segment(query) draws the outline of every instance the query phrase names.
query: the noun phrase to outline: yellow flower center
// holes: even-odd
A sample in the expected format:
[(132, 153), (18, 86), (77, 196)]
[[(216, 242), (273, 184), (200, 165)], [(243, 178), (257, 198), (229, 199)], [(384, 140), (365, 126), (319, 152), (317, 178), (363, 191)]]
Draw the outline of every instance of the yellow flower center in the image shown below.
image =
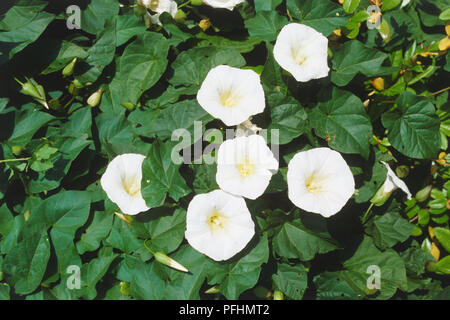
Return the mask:
[(159, 5), (159, 0), (151, 0), (149, 6), (150, 10), (154, 11), (154, 13), (157, 9)]
[(231, 108), (235, 107), (238, 103), (239, 99), (239, 96), (235, 94), (232, 90), (226, 90), (228, 91), (221, 92), (220, 95), (220, 101), (222, 106), (226, 107)]
[(216, 209), (214, 209), (214, 210), (209, 217), (208, 216), (207, 222), (212, 232), (213, 232), (225, 229), (227, 224), (227, 217), (225, 216), (220, 212)]
[(253, 164), (247, 159), (241, 163), (236, 166), (242, 178), (244, 179), (251, 175), (254, 172), (255, 168), (254, 164)]
[(299, 48), (296, 48), (292, 50), (292, 55), (294, 60), (297, 64), (301, 66), (302, 65), (306, 62), (307, 58), (302, 52), (303, 51)]
[(140, 194), (141, 184), (139, 179), (138, 179), (132, 178), (134, 179), (124, 179), (122, 182), (122, 184), (124, 189), (130, 196), (135, 197), (139, 196)]
[(309, 193), (315, 194), (323, 192), (325, 183), (324, 182), (324, 178), (315, 173), (313, 173), (306, 179), (305, 184), (305, 186)]

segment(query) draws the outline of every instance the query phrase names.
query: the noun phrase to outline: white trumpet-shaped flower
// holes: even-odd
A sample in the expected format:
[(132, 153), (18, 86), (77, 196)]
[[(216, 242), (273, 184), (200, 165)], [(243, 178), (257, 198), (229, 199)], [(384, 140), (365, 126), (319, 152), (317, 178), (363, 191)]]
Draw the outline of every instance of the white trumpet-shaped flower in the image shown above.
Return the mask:
[(185, 237), (191, 246), (198, 251), (217, 261), (227, 260), (242, 250), (252, 238), (254, 234), (254, 222), (243, 198), (229, 194), (221, 190), (215, 190), (205, 194), (196, 195), (191, 201), (187, 210)]
[(278, 163), (263, 137), (258, 135), (252, 135), (248, 136), (243, 136), (228, 140), (222, 143), (218, 150), (216, 179), (217, 183), (222, 190), (251, 199), (255, 199), (262, 195), (266, 189), (270, 181), (272, 176), (278, 169)]
[(133, 215), (149, 210), (141, 194), (142, 164), (145, 156), (138, 154), (123, 154), (116, 157), (110, 162), (101, 178), (101, 185), (110, 200), (116, 204), (124, 214)]
[(354, 193), (355, 187), (354, 179), (349, 167), (345, 161), (339, 153), (328, 148), (317, 148), (306, 151), (297, 153), (290, 161), (288, 165), (287, 177), (288, 189), (288, 197), (296, 206), (306, 211), (320, 214), (325, 217), (329, 217), (340, 211)]
[(197, 94), (197, 99), (200, 105), (209, 113), (216, 118), (220, 119), (228, 126), (237, 125), (245, 121), (251, 116), (263, 112), (265, 105), (265, 98), (263, 89), (258, 74), (251, 70), (244, 70), (224, 65), (220, 65), (210, 70), (202, 84), (200, 89)]
[(164, 12), (168, 12), (174, 18), (176, 14), (178, 9), (177, 7), (177, 3), (175, 1), (171, 0), (142, 0), (142, 4), (149, 9), (154, 12), (154, 14), (150, 14), (150, 19), (153, 24), (156, 24), (161, 25), (161, 21), (160, 23), (159, 16)]
[(328, 39), (319, 32), (308, 26), (296, 23), (290, 23), (282, 28), (278, 36), (273, 50), (274, 58), (282, 68), (291, 73), (296, 80), (302, 82), (306, 82), (312, 79), (316, 79), (326, 77), (330, 71), (327, 63), (328, 45)]
[(404, 181), (397, 177), (397, 176), (387, 163), (383, 161), (380, 162), (385, 166), (387, 170), (387, 174), (386, 179), (382, 186), (378, 190), (371, 200), (371, 202), (378, 206), (383, 205), (388, 199), (392, 193), (394, 191), (398, 188), (402, 190), (407, 195), (407, 199), (410, 200), (413, 198), (407, 186)]
[(203, 0), (203, 3), (215, 8), (225, 8), (229, 10), (233, 10), (235, 6), (245, 1), (246, 0)]

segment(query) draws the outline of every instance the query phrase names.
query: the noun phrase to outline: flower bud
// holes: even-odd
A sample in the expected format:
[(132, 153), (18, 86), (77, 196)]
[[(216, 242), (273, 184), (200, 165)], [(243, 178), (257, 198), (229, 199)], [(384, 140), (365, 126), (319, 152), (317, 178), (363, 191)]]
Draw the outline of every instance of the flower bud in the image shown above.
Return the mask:
[(43, 87), (44, 86), (39, 85), (35, 80), (31, 78), (26, 80), (28, 81), (25, 83), (20, 82), (18, 79), (14, 79), (22, 86), (22, 88), (20, 92), (26, 95), (33, 97), (35, 101), (36, 101), (42, 105), (47, 109), (49, 109), (48, 105), (46, 101), (45, 91)]
[(185, 12), (183, 10), (179, 9), (176, 13), (174, 17), (174, 20), (178, 22), (184, 22), (187, 16)]
[(205, 294), (215, 294), (220, 292), (218, 286), (214, 286), (205, 291)]
[(161, 263), (174, 269), (184, 272), (189, 272), (189, 270), (179, 263), (165, 254), (160, 252), (156, 252), (154, 255), (155, 259), (156, 260)]
[(374, 78), (376, 79), (371, 80), (372, 85), (376, 90), (380, 91), (384, 89), (384, 79), (380, 77)]
[(209, 19), (202, 19), (199, 23), (199, 27), (204, 31), (206, 31), (211, 25), (211, 23)]
[(408, 176), (409, 172), (409, 167), (405, 165), (400, 165), (402, 166), (399, 166), (395, 169), (396, 173), (399, 178), (404, 178)]
[(74, 71), (75, 66), (77, 59), (78, 58), (75, 58), (63, 69), (62, 74), (65, 77), (72, 75)]
[(12, 152), (15, 156), (20, 156), (21, 152), (22, 154), (23, 148), (20, 146), (14, 145), (16, 146), (12, 146), (11, 148)]
[(133, 217), (129, 215), (125, 215), (117, 212), (114, 212), (115, 214), (116, 215), (123, 221), (129, 225), (133, 221)]
[(95, 107), (100, 103), (102, 95), (105, 89), (101, 88), (95, 92), (88, 98), (87, 102), (91, 107)]
[(393, 191), (387, 192), (385, 191), (384, 184), (377, 190), (377, 191), (370, 201), (372, 203), (376, 206), (382, 206), (389, 198)]
[(203, 5), (203, 0), (192, 0), (191, 3), (191, 4), (195, 6), (199, 6)]
[(120, 105), (130, 111), (133, 111), (135, 109), (135, 105), (131, 103), (127, 102), (121, 102)]
[(284, 296), (282, 292), (278, 290), (275, 290), (274, 293), (273, 300), (284, 300)]
[(429, 196), (431, 192), (432, 188), (432, 185), (429, 185), (425, 187), (417, 192), (415, 197), (417, 201), (422, 202), (426, 200)]
[(122, 281), (121, 283), (120, 281), (120, 292), (124, 295), (129, 296), (131, 292), (130, 289), (130, 284), (127, 282)]

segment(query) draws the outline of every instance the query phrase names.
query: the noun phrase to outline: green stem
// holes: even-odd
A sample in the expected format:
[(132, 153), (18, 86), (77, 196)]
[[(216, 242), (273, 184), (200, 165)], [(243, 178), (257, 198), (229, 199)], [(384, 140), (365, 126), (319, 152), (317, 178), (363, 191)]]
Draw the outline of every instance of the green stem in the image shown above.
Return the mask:
[(8, 159), (0, 160), (0, 163), (12, 162), (19, 161), (26, 161), (30, 159), (31, 159), (31, 157), (27, 157), (25, 158), (20, 158)]
[(312, 129), (308, 129), (308, 131), (307, 129), (305, 133), (306, 135), (308, 140), (312, 146), (316, 148), (319, 147), (319, 144), (317, 140), (313, 135), (312, 133)]
[(153, 255), (155, 255), (155, 252), (150, 249), (146, 244), (146, 240), (147, 241), (151, 239), (147, 239), (145, 240), (144, 241), (144, 247)]
[(191, 0), (189, 0), (179, 6), (178, 5), (178, 9), (179, 9), (191, 3)]
[(375, 203), (371, 203), (367, 210), (366, 211), (362, 219), (362, 223), (364, 224), (365, 223), (369, 213), (372, 208), (374, 204)]

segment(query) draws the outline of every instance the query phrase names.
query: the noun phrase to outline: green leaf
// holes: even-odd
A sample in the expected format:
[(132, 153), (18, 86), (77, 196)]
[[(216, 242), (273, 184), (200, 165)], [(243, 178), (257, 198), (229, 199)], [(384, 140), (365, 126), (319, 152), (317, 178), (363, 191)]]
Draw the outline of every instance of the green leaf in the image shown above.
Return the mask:
[(206, 278), (210, 261), (209, 259), (202, 254), (198, 252), (188, 245), (184, 245), (174, 254), (171, 257), (184, 266), (191, 272), (185, 273), (167, 268), (167, 272), (169, 273), (169, 280), (167, 283), (165, 294), (165, 299), (178, 300), (196, 300), (200, 299), (199, 292)]
[(24, 26), (31, 22), (36, 16), (41, 11), (48, 5), (48, 2), (37, 0), (19, 0), (21, 1), (16, 1), (15, 5), (8, 10), (0, 22), (0, 29), (8, 31), (14, 30)]
[(110, 212), (96, 211), (94, 213), (94, 217), (92, 221), (86, 230), (82, 233), (80, 240), (76, 244), (77, 249), (79, 254), (83, 254), (86, 252), (94, 251), (98, 249), (101, 241), (107, 237), (111, 229), (114, 215)]
[(275, 11), (259, 11), (254, 18), (249, 19), (245, 21), (245, 26), (248, 30), (250, 36), (258, 38), (265, 41), (271, 41), (275, 40), (280, 30), (288, 23), (285, 17), (281, 16)]
[(277, 289), (281, 291), (288, 297), (295, 300), (299, 300), (303, 298), (304, 293), (307, 288), (308, 284), (308, 279), (307, 272), (305, 268), (302, 264), (298, 264), (294, 266), (287, 264), (280, 264), (280, 262), (277, 266), (277, 273), (272, 276), (272, 278), (275, 284)]
[(317, 289), (317, 294), (316, 296), (318, 300), (357, 300), (359, 297), (348, 283), (343, 280), (339, 278), (339, 274), (336, 272), (323, 272), (314, 277), (313, 281)]
[(153, 32), (145, 32), (137, 37), (137, 39), (127, 46), (120, 59), (120, 70), (118, 76), (113, 80), (121, 82), (122, 93), (121, 100), (117, 103), (126, 102), (136, 104), (142, 94), (156, 83), (165, 71), (167, 64), (167, 57), (169, 46), (165, 38), (160, 34)]
[(255, 37), (248, 37), (242, 40), (238, 39), (234, 40), (226, 38), (222, 36), (211, 35), (204, 33), (200, 33), (195, 36), (200, 39), (205, 39), (207, 43), (218, 48), (225, 49), (230, 49), (235, 50), (241, 53), (247, 53), (252, 51), (255, 47), (257, 45), (262, 41)]
[(267, 94), (267, 100), (271, 110), (271, 119), (272, 121), (268, 128), (268, 132), (272, 134), (274, 130), (279, 130), (278, 134), (279, 136), (279, 144), (286, 144), (304, 133), (306, 126), (307, 114), (303, 107), (293, 98), (289, 96), (285, 96), (277, 91)]
[(301, 23), (309, 26), (324, 34), (326, 36), (330, 35), (334, 29), (344, 25), (348, 22), (348, 17), (344, 17), (345, 14), (341, 6), (329, 0), (287, 0), (286, 6), (291, 16), (296, 19)]
[(87, 51), (88, 55), (85, 62), (89, 65), (85, 67), (86, 71), (75, 77), (83, 84), (95, 82), (99, 77), (103, 71), (103, 69), (113, 61), (116, 47), (116, 20), (111, 18), (106, 23), (104, 28), (95, 44)]
[(328, 233), (327, 231), (321, 230), (313, 230), (309, 229), (298, 219), (293, 221), (284, 223), (277, 235), (273, 239), (273, 247), (276, 253), (280, 256), (291, 259), (299, 259), (302, 261), (308, 261), (314, 258), (316, 254), (323, 254), (338, 249), (338, 246)]
[(193, 187), (196, 194), (208, 193), (209, 192), (215, 190), (219, 188), (216, 182), (216, 178), (217, 166), (215, 163), (209, 164), (204, 163), (200, 165), (192, 164), (191, 166), (195, 172), (195, 178), (193, 183)]
[(74, 43), (67, 41), (62, 41), (61, 46), (59, 49), (58, 56), (51, 62), (49, 66), (42, 71), (43, 75), (58, 71), (62, 69), (71, 61), (75, 58), (81, 59), (85, 59), (89, 56), (88, 52), (81, 47)]
[(381, 65), (388, 56), (384, 53), (365, 46), (360, 42), (355, 40), (356, 41), (347, 41), (343, 46), (338, 49), (333, 58), (333, 66), (331, 74), (331, 81), (339, 86), (346, 86), (353, 78), (359, 72), (369, 77), (380, 74), (383, 70)]
[(109, 235), (105, 242), (114, 248), (118, 249), (125, 253), (130, 254), (136, 252), (139, 248), (143, 247), (143, 241), (141, 241), (135, 236), (130, 227), (127, 223), (123, 221), (116, 216), (115, 215), (113, 226)]
[(412, 158), (425, 159), (436, 158), (440, 148), (440, 136), (439, 132), (440, 122), (438, 117), (436, 116), (433, 104), (425, 98), (417, 96), (407, 91), (406, 91), (396, 99), (397, 108), (382, 115), (382, 120), (383, 126), (389, 130), (388, 138), (393, 147), (405, 155)]
[(241, 67), (245, 65), (245, 60), (239, 52), (233, 49), (221, 49), (212, 46), (204, 47), (194, 48), (181, 52), (170, 66), (174, 71), (173, 75), (169, 80), (170, 83), (175, 86), (183, 86), (192, 88), (190, 94), (196, 94), (207, 74), (211, 69), (219, 65), (227, 65), (233, 67)]
[(450, 253), (450, 230), (446, 228), (439, 227), (435, 227), (434, 230), (435, 235), (440, 244)]
[(234, 263), (221, 264), (211, 261), (211, 265), (208, 269), (208, 284), (219, 284), (219, 290), (227, 299), (232, 300), (238, 299), (241, 293), (255, 286), (258, 280), (261, 270), (261, 266), (263, 263), (267, 263), (269, 255), (268, 241), (266, 236), (263, 236), (255, 247), (251, 251)]
[(414, 228), (414, 225), (409, 223), (406, 219), (402, 218), (399, 213), (395, 212), (388, 212), (380, 216), (376, 216), (368, 227), (368, 233), (373, 236), (373, 240), (378, 247), (383, 250), (392, 247), (399, 242), (403, 242), (410, 237), (411, 233)]
[(125, 261), (131, 273), (131, 277), (130, 286), (131, 294), (134, 298), (139, 299), (152, 300), (163, 299), (165, 292), (166, 282), (157, 274), (161, 271), (157, 270), (162, 266), (155, 262), (147, 264), (135, 258), (126, 258)]
[(88, 263), (83, 265), (81, 269), (81, 289), (82, 295), (85, 299), (90, 300), (94, 299), (97, 295), (96, 285), (103, 278), (110, 266), (117, 256), (116, 254), (110, 254), (112, 255), (101, 256), (97, 258), (93, 259)]
[[(21, 51), (29, 45), (37, 40), (44, 31), (53, 20), (55, 16), (54, 15), (44, 11), (41, 11), (29, 22), (16, 29), (9, 31), (0, 33), (0, 42), (9, 43), (9, 45), (1, 45), (0, 52), (6, 49), (10, 48), (8, 55), (10, 60), (15, 54)], [(6, 52), (2, 53), (6, 55)]]
[(116, 19), (116, 46), (120, 46), (124, 44), (133, 37), (145, 32), (146, 28), (142, 21), (138, 17), (134, 15), (119, 15)]
[(282, 2), (282, 0), (255, 0), (255, 8), (256, 12), (263, 11), (270, 11), (276, 9)]
[[(161, 252), (168, 254), (176, 250), (180, 245), (184, 238), (184, 234), (186, 226), (186, 211), (183, 209), (176, 209), (172, 215), (160, 217), (149, 221), (144, 224), (147, 233), (146, 237), (151, 240), (146, 242), (154, 252)], [(152, 210), (152, 215), (155, 215), (155, 210)]]
[(446, 21), (446, 20), (450, 20), (450, 7), (448, 8), (443, 11), (442, 12), (439, 16), (439, 19)]
[(52, 227), (50, 234), (57, 258), (58, 262), (58, 269), (61, 273), (65, 272), (66, 267), (72, 264), (81, 264), (74, 242), (75, 233), (88, 219), (90, 208), (90, 198), (89, 193), (80, 191), (65, 191), (57, 194), (48, 198), (39, 205), (33, 212), (28, 221), (30, 228), (41, 225), (44, 231)]
[(369, 155), (369, 147), (372, 134), (372, 126), (360, 99), (351, 93), (334, 87), (331, 92), (325, 89), (319, 94), (319, 103), (309, 114), (311, 125), (318, 136), (327, 140), (330, 147), (344, 153), (358, 153), (367, 159)]
[(42, 112), (34, 110), (30, 110), (22, 115), (15, 124), (13, 133), (9, 139), (8, 142), (11, 146), (15, 145), (23, 147), (28, 143), (36, 132), (43, 126), (54, 118), (53, 116), (47, 113)]
[(119, 5), (118, 1), (114, 0), (92, 0), (88, 5), (81, 13), (81, 18), (80, 16), (82, 30), (88, 33), (96, 35), (103, 30), (107, 19), (111, 17), (117, 16), (119, 12)]
[(354, 12), (359, 5), (360, 4), (360, 0), (344, 0), (343, 6), (343, 10), (344, 8), (345, 12), (350, 13), (350, 14)]
[(347, 260), (343, 263), (345, 270), (339, 272), (339, 277), (345, 280), (348, 284), (358, 295), (365, 296), (371, 292), (367, 286), (367, 282), (373, 283), (369, 277), (377, 275), (368, 268), (371, 266), (377, 266), (380, 270), (380, 289), (376, 291), (376, 299), (389, 299), (394, 295), (397, 289), (406, 290), (407, 286), (405, 263), (394, 250), (390, 249), (383, 252), (379, 251), (374, 244), (372, 239), (366, 236), (352, 257)]
[[(142, 195), (149, 207), (157, 207), (163, 204), (166, 198), (167, 193), (176, 201), (191, 192), (183, 178), (178, 171), (181, 164), (175, 164), (172, 158), (172, 149), (174, 145), (172, 142), (163, 143), (156, 141), (151, 146), (146, 158), (143, 163), (142, 191)], [(181, 161), (178, 154), (174, 154), (173, 156), (177, 161)]]
[(45, 231), (32, 235), (22, 241), (7, 254), (2, 267), (9, 283), (13, 286), (16, 293), (22, 295), (28, 294), (34, 291), (40, 284), (45, 273), (50, 256), (50, 242), (46, 232)]
[(383, 12), (386, 11), (390, 10), (394, 8), (399, 5), (402, 1), (403, 0), (384, 0), (382, 4), (381, 9)]

